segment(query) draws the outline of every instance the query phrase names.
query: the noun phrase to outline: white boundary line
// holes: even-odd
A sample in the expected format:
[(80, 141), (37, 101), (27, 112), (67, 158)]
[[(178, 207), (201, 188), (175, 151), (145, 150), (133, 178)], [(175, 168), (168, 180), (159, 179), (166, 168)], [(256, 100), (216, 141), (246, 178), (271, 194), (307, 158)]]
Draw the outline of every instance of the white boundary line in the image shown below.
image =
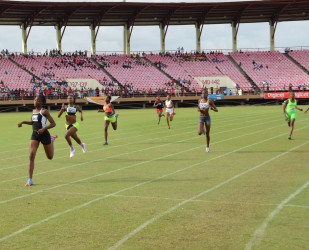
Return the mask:
[[(207, 160), (192, 165), (187, 167), (159, 177), (122, 189), (113, 193), (102, 196), (90, 201), (53, 215), (46, 218), (30, 225), (19, 230), (9, 235), (0, 238), (0, 242), (13, 237), (36, 226), (49, 221), (60, 216), (84, 207), (96, 202), (107, 198), (125, 191), (131, 190), (135, 188), (157, 180), (162, 179), (166, 177), (189, 169), (207, 162), (221, 158), (236, 152), (252, 146), (257, 145), (281, 136), (286, 135), (285, 133), (273, 137), (243, 147), (235, 150)], [(149, 221), (145, 223), (125, 237), (125, 241), (124, 238), (115, 244), (120, 246), (131, 237), (138, 232), (166, 214), (171, 212), (179, 207), (184, 204), (220, 187), (238, 178), (243, 175), (252, 171), (266, 164), (271, 161), (280, 157), (308, 143), (308, 142), (293, 148), (286, 152), (282, 153), (263, 163), (239, 174), (199, 194), (194, 196), (190, 199), (184, 201), (155, 217)], [(300, 130), (306, 128), (306, 127), (299, 129)], [(155, 159), (148, 161), (150, 162)], [(157, 159), (164, 158), (161, 157)]]
[[(294, 150), (299, 148), (309, 143), (309, 141), (307, 141), (307, 142), (295, 147), (268, 160), (243, 172), (232, 177), (223, 182), (220, 183), (215, 186), (200, 193), (184, 201), (161, 213), (149, 220), (144, 223), (135, 229), (125, 236), (115, 244), (111, 247), (108, 249), (116, 249), (132, 237), (144, 229), (148, 226), (164, 216), (170, 213), (189, 202), (198, 198), (225, 185), (252, 171), (265, 165), (272, 161), (277, 159), (289, 153)], [(309, 184), (308, 182), (307, 185)]]
[(309, 181), (306, 182), (306, 183), (289, 196), (278, 205), (275, 210), (272, 211), (269, 215), (254, 233), (252, 237), (247, 244), (245, 248), (245, 250), (251, 250), (254, 245), (259, 244), (262, 240), (264, 236), (265, 231), (268, 225), (277, 214), (282, 210), (285, 205), (293, 199), (305, 189), (309, 186)]
[[(197, 149), (201, 147), (204, 147), (204, 145), (202, 146), (197, 146), (197, 147), (171, 154), (161, 157), (155, 158), (135, 164), (120, 168), (102, 173), (99, 174), (74, 181), (54, 186), (53, 187), (37, 191), (30, 194), (20, 196), (9, 199), (8, 200), (0, 201), (0, 205), (4, 204), (8, 202), (16, 200), (34, 195), (40, 193), (45, 190), (50, 190), (61, 187), (87, 180), (113, 173), (127, 169), (147, 163), (161, 159), (167, 158), (176, 155), (191, 151)], [(274, 128), (277, 128), (279, 126), (276, 126), (260, 130), (246, 134), (235, 137), (230, 138), (213, 143), (212, 145), (231, 140), (240, 138), (241, 137), (259, 133), (262, 131), (270, 130)], [(70, 166), (71, 167), (79, 166), (90, 163), (91, 162), (97, 162), (108, 158), (112, 158), (116, 156), (110, 156), (112, 157), (108, 157), (100, 159), (93, 160), (89, 162), (80, 163)], [(140, 152), (142, 151), (151, 149), (151, 148), (162, 147), (162, 145), (158, 145), (150, 148), (143, 149), (134, 152)], [(192, 139), (193, 138), (191, 138), (184, 140), (175, 142), (177, 143), (185, 141)], [(56, 169), (57, 170), (52, 170), (44, 172), (44, 173), (48, 172), (54, 172), (58, 170)], [(124, 153), (120, 155), (127, 155), (131, 153), (129, 153)], [(269, 140), (272, 138), (265, 140), (261, 141), (264, 142)], [(65, 169), (70, 167), (65, 167), (61, 169)], [(280, 136), (285, 134), (287, 133), (285, 133), (280, 135)], [(274, 138), (278, 137), (279, 136), (275, 136)], [(13, 180), (17, 179), (16, 177), (15, 179), (11, 179)], [(169, 143), (169, 144), (173, 144), (174, 142), (173, 143)], [(115, 157), (119, 157), (119, 154), (118, 156)], [(256, 144), (251, 144), (254, 145)], [(12, 180), (7, 180), (10, 181)]]

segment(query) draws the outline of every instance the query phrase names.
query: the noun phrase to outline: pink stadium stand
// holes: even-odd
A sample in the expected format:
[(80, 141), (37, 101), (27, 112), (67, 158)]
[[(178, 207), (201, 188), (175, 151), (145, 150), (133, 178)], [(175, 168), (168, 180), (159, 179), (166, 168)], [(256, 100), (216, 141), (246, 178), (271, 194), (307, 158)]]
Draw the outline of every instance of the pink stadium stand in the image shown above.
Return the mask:
[[(138, 65), (137, 63), (139, 60), (127, 55), (121, 55), (117, 56), (104, 56), (106, 60), (111, 62), (109, 67), (104, 68), (123, 85), (132, 83), (134, 87), (134, 90), (138, 89), (142, 90), (143, 89), (151, 89), (153, 90), (157, 88), (165, 88), (166, 86), (165, 84), (171, 80), (161, 72), (144, 60), (140, 58), (140, 62), (145, 64), (143, 65)], [(125, 63), (131, 62), (131, 68), (124, 68), (123, 65)], [(93, 57), (100, 62), (99, 56)], [(118, 64), (114, 64), (113, 61), (118, 61)]]
[(293, 51), (288, 53), (290, 56), (305, 68), (308, 70), (309, 70), (309, 50), (301, 50), (297, 51)]
[[(309, 76), (299, 68), (290, 60), (284, 55), (277, 51), (274, 52), (256, 52), (234, 53), (230, 54), (233, 59), (239, 64), (240, 62), (242, 68), (252, 79), (260, 88), (263, 81), (272, 82), (271, 89), (274, 90), (281, 90), (284, 86), (286, 90), (291, 82), (295, 89), (298, 85), (309, 84)], [(259, 70), (254, 69), (253, 61), (258, 65), (263, 65), (263, 68)]]
[[(221, 54), (217, 54), (213, 55), (207, 54), (208, 61), (186, 61), (184, 62), (175, 56), (169, 57), (171, 56), (149, 55), (145, 56), (152, 62), (160, 62), (167, 65), (163, 70), (177, 80), (179, 77), (183, 80), (191, 80), (193, 87), (199, 88), (201, 87), (194, 78), (197, 77), (206, 77), (227, 76), (231, 78), (235, 83), (238, 83), (241, 88), (246, 89), (250, 88), (252, 86), (239, 71), (235, 67), (228, 59), (225, 55)], [(214, 62), (211, 60), (216, 58), (221, 62)]]
[[(102, 83), (104, 77), (109, 81), (111, 81), (109, 77), (102, 71), (97, 69), (93, 62), (87, 57), (78, 56), (80, 57), (76, 57), (76, 61), (73, 62), (73, 57), (38, 57), (32, 58), (18, 57), (13, 60), (22, 66), (26, 67), (28, 70), (43, 80), (49, 82), (50, 80), (61, 81), (65, 79), (95, 79)], [(44, 73), (46, 75), (51, 74), (55, 74), (55, 77), (43, 77)], [(78, 66), (76, 63), (80, 61), (84, 62), (83, 66)]]
[(0, 80), (2, 80), (7, 87), (11, 89), (20, 89), (18, 88), (25, 89), (32, 89), (32, 84), (30, 84), (30, 82), (32, 78), (32, 76), (17, 66), (7, 59), (5, 58), (4, 58), (0, 60)]

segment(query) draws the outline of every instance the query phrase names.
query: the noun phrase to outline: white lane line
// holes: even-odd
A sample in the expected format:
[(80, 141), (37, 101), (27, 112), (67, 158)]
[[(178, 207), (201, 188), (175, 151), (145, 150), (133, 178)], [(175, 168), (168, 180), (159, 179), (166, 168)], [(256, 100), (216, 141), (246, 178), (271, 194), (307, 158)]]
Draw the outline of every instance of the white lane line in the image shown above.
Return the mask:
[[(252, 144), (246, 146), (210, 159), (201, 162), (179, 170), (173, 172), (154, 179), (143, 182), (120, 190), (116, 192), (99, 197), (95, 199), (72, 208), (48, 217), (42, 220), (32, 224), (4, 237), (0, 238), (0, 242), (13, 237), (19, 234), (32, 228), (33, 227), (49, 221), (60, 216), (79, 209), (87, 206), (91, 204), (96, 202), (118, 194), (122, 192), (128, 191), (146, 184), (162, 179), (166, 177), (189, 169), (199, 165), (204, 164), (207, 162), (221, 158), (236, 152), (252, 146), (257, 145), (281, 136), (286, 135), (286, 133)], [(164, 213), (156, 217), (150, 221), (145, 222), (149, 224), (142, 224), (145, 226), (143, 228), (139, 227), (141, 231), (145, 227), (163, 216), (167, 213), (171, 212), (180, 206), (203, 195), (220, 187), (236, 179), (245, 174), (250, 172), (259, 167), (260, 167), (277, 158), (308, 143), (308, 142), (305, 143), (279, 155), (259, 165), (241, 173), (231, 178), (226, 181), (219, 184), (214, 187), (203, 192), (198, 195), (192, 197), (192, 198), (182, 202), (173, 208), (168, 210)], [(127, 240), (139, 231), (137, 231), (134, 234), (127, 236)], [(305, 127), (298, 130), (300, 130), (308, 127)]]
[[(135, 229), (125, 236), (115, 244), (111, 247), (108, 249), (116, 249), (132, 237), (144, 229), (148, 226), (164, 216), (170, 213), (189, 202), (190, 202), (202, 196), (223, 186), (246, 174), (251, 172), (256, 169), (261, 167), (291, 152), (292, 151), (297, 149), (309, 143), (309, 142), (305, 142), (305, 143), (295, 147), (268, 160), (239, 174), (236, 175), (221, 183), (194, 196), (189, 199), (186, 200), (159, 214), (151, 219), (147, 221)], [(309, 184), (308, 182), (307, 185)]]
[[(116, 134), (116, 138), (119, 136), (125, 135), (129, 134), (127, 132), (121, 133), (124, 131), (134, 131), (129, 133), (135, 133), (136, 131), (137, 135), (139, 133), (138, 131), (137, 133), (135, 128), (129, 129), (122, 129)], [(256, 112), (254, 113), (249, 113), (251, 114), (244, 116), (247, 118), (253, 116), (255, 117), (256, 115), (263, 116), (269, 115), (270, 114), (265, 114), (265, 112)], [(80, 135), (83, 137), (87, 137), (91, 135), (102, 134), (102, 132), (98, 132), (94, 133), (81, 133)], [(217, 122), (223, 122), (231, 117), (233, 118), (236, 115), (226, 115), (228, 116), (224, 116), (222, 120), (221, 119), (217, 119)], [(152, 124), (150, 125), (140, 126), (140, 128), (144, 128), (157, 127), (157, 124)], [(21, 150), (24, 150), (24, 148), (20, 149), (15, 149), (8, 151), (1, 151), (0, 154), (3, 153), (13, 152)], [(20, 143), (18, 144), (12, 144), (5, 147), (7, 148), (13, 146), (15, 147), (21, 145), (25, 146), (25, 143)], [(187, 125), (187, 121), (179, 121), (178, 124), (186, 123)], [(99, 138), (104, 138), (104, 136), (99, 137), (97, 136), (94, 137), (90, 139), (94, 139)], [(66, 144), (66, 142), (64, 141), (62, 142), (58, 144)], [(112, 139), (115, 140), (117, 139)]]
[[(145, 137), (145, 135), (144, 134), (140, 134), (138, 130), (136, 136), (134, 131), (133, 135), (128, 137), (115, 138), (113, 141), (124, 140), (132, 138)], [(19, 154), (17, 157), (16, 155), (13, 157), (1, 158), (0, 161), (10, 160), (24, 157), (30, 155), (28, 154)], [(87, 142), (88, 147), (89, 145), (93, 145), (102, 144), (102, 142), (90, 143), (89, 143), (89, 137), (88, 136), (85, 142)], [(56, 150), (55, 152), (56, 154), (60, 151), (68, 150), (68, 147), (64, 147), (58, 148), (57, 146)], [(247, 121), (242, 122), (242, 124), (247, 123), (251, 123), (255, 121), (256, 120), (262, 120), (260, 119), (260, 115), (258, 119)], [(196, 127), (196, 123), (193, 124), (193, 123), (186, 127), (187, 129), (191, 128)], [(147, 134), (148, 135), (164, 133), (166, 131), (160, 131), (156, 132)], [(17, 152), (15, 151), (25, 150), (25, 147), (21, 148), (23, 149), (18, 149), (10, 151), (4, 151), (7, 152)], [(104, 136), (99, 136), (92, 138), (90, 138), (91, 139), (95, 139), (96, 141), (101, 138), (104, 138)], [(185, 128), (181, 127), (180, 129), (178, 128), (172, 129), (175, 131), (182, 130)], [(229, 118), (225, 118), (219, 122), (229, 121)], [(58, 141), (57, 140), (57, 145), (62, 144), (66, 144), (66, 142), (65, 141), (61, 142), (58, 143)], [(186, 123), (187, 126), (189, 124), (186, 122), (179, 122), (178, 124)], [(218, 126), (215, 128), (219, 128), (226, 127), (226, 125), (224, 126)], [(239, 119), (236, 123), (235, 124), (239, 124)], [(5, 169), (9, 169), (14, 167), (9, 167), (11, 168), (3, 168)], [(4, 169), (0, 168), (0, 171)], [(251, 113), (250, 117), (253, 116)], [(234, 124), (234, 123), (229, 123), (230, 126), (230, 124)], [(21, 165), (17, 165), (19, 166), (23, 165), (22, 163)], [(0, 154), (2, 153), (4, 152), (0, 152)], [(45, 160), (43, 161), (47, 161), (49, 160)], [(254, 117), (256, 116), (255, 114)]]
[(254, 245), (259, 244), (262, 240), (264, 236), (265, 231), (268, 225), (272, 220), (283, 208), (287, 203), (293, 199), (305, 189), (309, 186), (309, 181), (302, 186), (284, 200), (277, 206), (275, 210), (273, 210), (260, 226), (255, 232), (254, 234), (247, 244), (245, 248), (245, 250), (251, 250)]
[[(227, 204), (250, 204), (260, 206), (277, 206), (280, 204), (273, 204), (269, 203), (269, 204), (253, 202), (229, 202), (217, 200), (193, 200), (190, 202), (205, 203)], [(126, 198), (148, 199), (161, 200), (179, 201), (183, 201), (187, 199), (183, 198), (172, 198), (168, 197), (150, 196), (128, 195), (123, 195), (117, 194), (119, 195), (113, 195), (113, 197)], [(108, 194), (104, 193), (84, 193), (76, 192), (46, 191), (42, 191), (42, 193), (45, 193), (53, 195), (54, 194), (58, 194), (76, 196), (76, 195), (81, 196), (104, 196)], [(14, 189), (5, 189), (1, 188), (0, 192), (3, 191), (9, 191), (26, 192), (26, 193), (33, 192), (29, 189), (22, 189), (18, 190)], [(309, 206), (303, 205), (288, 204), (283, 206), (285, 207), (302, 208), (309, 209)]]
[[(8, 200), (0, 201), (0, 205), (13, 201), (27, 197), (37, 194), (42, 193), (42, 191), (50, 190), (61, 187), (87, 180), (113, 173), (117, 172), (147, 163), (158, 160), (185, 153), (205, 146), (198, 146), (193, 148), (164, 156), (145, 161), (135, 164), (120, 168), (102, 173), (74, 181), (62, 184), (45, 189), (34, 192), (30, 194), (20, 196), (9, 199)], [(260, 130), (246, 134), (245, 134), (235, 137), (230, 138), (216, 142), (211, 145), (213, 145), (231, 140), (240, 138), (240, 137), (252, 135), (258, 133), (262, 131), (270, 130), (274, 128), (277, 128), (279, 126), (275, 126), (269, 128)], [(98, 159), (90, 161), (91, 162), (97, 162), (108, 158), (107, 156), (106, 158)], [(79, 163), (72, 166), (79, 166), (90, 163), (88, 162), (84, 163)], [(149, 150), (150, 148), (139, 150), (134, 152), (141, 152), (145, 150)], [(192, 139), (190, 138), (188, 139), (175, 142), (177, 143), (182, 142)], [(278, 136), (262, 141), (263, 142), (270, 140), (273, 138), (280, 137)], [(122, 154), (123, 155), (127, 155), (133, 153), (131, 152)], [(159, 147), (162, 147), (162, 145), (158, 145), (151, 148)], [(174, 144), (174, 142), (170, 143), (167, 144)], [(52, 172), (54, 171), (52, 170), (48, 172)], [(112, 156), (110, 158), (114, 157), (116, 156)], [(252, 144), (250, 145), (254, 145), (256, 144)], [(69, 167), (65, 167), (63, 168), (67, 168)], [(283, 135), (287, 133), (282, 134)], [(305, 128), (300, 128), (303, 129)], [(118, 157), (120, 156), (119, 154)]]
[[(154, 146), (149, 148), (145, 148), (141, 150), (133, 151), (126, 153), (114, 155), (107, 157), (99, 159), (93, 161), (89, 161), (64, 167), (51, 170), (37, 173), (36, 176), (39, 175), (58, 171), (63, 170), (74, 167), (102, 160), (102, 161), (116, 157), (119, 158), (119, 156), (126, 155), (143, 151), (159, 147), (166, 146), (172, 144), (186, 141), (191, 140), (195, 140), (199, 138), (200, 137), (195, 137), (175, 142), (167, 143), (163, 145)], [(243, 127), (239, 127), (234, 129), (222, 131), (221, 132), (213, 133), (213, 135), (215, 135), (225, 133), (230, 133), (231, 131), (240, 130), (246, 128), (253, 127), (270, 123), (275, 122), (276, 120), (274, 121), (266, 122), (258, 124), (251, 125)], [(142, 141), (132, 143), (117, 145), (119, 146), (111, 146), (115, 148), (127, 145), (138, 144), (142, 142), (149, 141), (159, 140), (162, 138), (156, 138), (154, 139), (149, 139)], [(1, 181), (0, 180), (0, 184), (2, 183), (6, 183), (12, 181), (24, 178), (27, 178), (27, 176), (22, 176), (20, 177), (15, 178), (7, 180)], [(178, 134), (172, 134), (174, 135), (165, 136), (165, 138), (180, 135)], [(179, 133), (183, 135), (193, 133), (190, 131), (185, 133)], [(91, 152), (103, 150), (101, 148), (96, 150), (91, 151)], [(58, 157), (58, 159), (61, 158), (65, 158), (66, 156), (62, 157)], [(266, 130), (271, 129), (275, 127), (271, 127)]]

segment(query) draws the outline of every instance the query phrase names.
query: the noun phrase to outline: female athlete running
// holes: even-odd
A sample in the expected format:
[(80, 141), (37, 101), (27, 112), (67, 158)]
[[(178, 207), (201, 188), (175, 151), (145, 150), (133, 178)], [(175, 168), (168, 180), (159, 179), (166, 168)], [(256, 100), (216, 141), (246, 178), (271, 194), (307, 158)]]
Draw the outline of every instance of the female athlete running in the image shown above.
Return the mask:
[(65, 112), (66, 118), (66, 124), (65, 124), (67, 131), (65, 135), (65, 139), (66, 139), (69, 145), (70, 149), (70, 156), (71, 158), (75, 156), (75, 150), (72, 144), (71, 137), (79, 144), (82, 148), (83, 153), (86, 153), (86, 148), (85, 144), (81, 142), (81, 141), (77, 135), (77, 131), (79, 130), (79, 124), (76, 120), (76, 113), (80, 111), (81, 117), (81, 121), (83, 121), (83, 115), (82, 111), (79, 106), (75, 105), (75, 100), (73, 96), (69, 95), (67, 99), (68, 104), (66, 107), (64, 103), (63, 103), (60, 111), (58, 115), (59, 119), (64, 112)]
[(158, 124), (159, 126), (161, 118), (161, 117), (165, 115), (161, 113), (163, 113), (163, 103), (158, 95), (156, 98), (156, 100), (153, 106), (153, 107), (157, 109), (158, 119), (159, 117)]
[[(39, 94), (34, 100), (34, 106), (35, 108), (32, 113), (32, 117), (31, 121), (24, 121), (18, 124), (18, 127), (22, 127), (23, 124), (32, 125), (33, 130), (30, 142), (30, 153), (29, 168), (28, 172), (29, 174), (29, 178), (25, 186), (29, 186), (34, 185), (32, 178), (34, 169), (34, 162), (37, 151), (41, 141), (43, 145), (46, 155), (49, 160), (53, 159), (54, 153), (54, 141), (58, 136), (51, 136), (48, 130), (56, 126), (55, 122), (48, 111), (41, 106), (46, 103), (45, 96)], [(50, 123), (48, 126), (46, 123), (47, 119)]]
[(171, 99), (171, 96), (169, 95), (167, 95), (167, 98), (165, 102), (166, 116), (167, 121), (168, 129), (170, 129), (170, 122), (174, 121), (173, 120), (173, 117), (177, 114), (174, 111), (174, 105)]
[(297, 105), (297, 101), (295, 98), (295, 94), (294, 92), (290, 92), (290, 99), (289, 99), (284, 103), (283, 110), (285, 118), (285, 119), (288, 123), (288, 125), (290, 128), (290, 133), (288, 139), (291, 140), (291, 138), (294, 128), (295, 121), (297, 117), (296, 109), (303, 111), (303, 109), (298, 108)]
[(207, 142), (206, 151), (207, 153), (210, 152), (210, 146), (209, 148), (210, 141), (210, 137), (211, 119), (209, 113), (209, 108), (214, 111), (217, 112), (218, 112), (218, 110), (215, 105), (213, 101), (208, 100), (208, 93), (207, 91), (203, 91), (203, 99), (199, 101), (198, 107), (198, 111), (200, 112), (199, 122), (198, 133), (199, 135), (204, 134), (205, 134), (205, 126), (206, 128), (206, 144)]
[(113, 106), (111, 102), (111, 96), (107, 96), (106, 99), (105, 103), (102, 110), (100, 109), (99, 108), (98, 112), (105, 112), (105, 143), (102, 145), (108, 145), (108, 128), (110, 123), (111, 123), (114, 130), (117, 130), (117, 123), (118, 115), (119, 114), (115, 115), (115, 111)]

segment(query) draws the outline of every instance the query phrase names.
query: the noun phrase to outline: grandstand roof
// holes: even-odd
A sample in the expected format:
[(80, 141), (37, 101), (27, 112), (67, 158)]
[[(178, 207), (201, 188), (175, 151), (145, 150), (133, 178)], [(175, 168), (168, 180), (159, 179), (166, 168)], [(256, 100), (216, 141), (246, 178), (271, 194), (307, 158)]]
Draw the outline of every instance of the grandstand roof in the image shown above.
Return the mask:
[(225, 24), (234, 21), (242, 23), (267, 22), (272, 21), (276, 22), (289, 21), (309, 20), (309, 0), (264, 0), (259, 1), (200, 3), (175, 3), (107, 2), (39, 2), (17, 1), (0, 1), (0, 25), (20, 25), (24, 23), (27, 26), (67, 26), (90, 26), (91, 24), (109, 26), (118, 26), (127, 23), (131, 25), (159, 25), (160, 23), (172, 25), (185, 25), (198, 23), (215, 24)]

